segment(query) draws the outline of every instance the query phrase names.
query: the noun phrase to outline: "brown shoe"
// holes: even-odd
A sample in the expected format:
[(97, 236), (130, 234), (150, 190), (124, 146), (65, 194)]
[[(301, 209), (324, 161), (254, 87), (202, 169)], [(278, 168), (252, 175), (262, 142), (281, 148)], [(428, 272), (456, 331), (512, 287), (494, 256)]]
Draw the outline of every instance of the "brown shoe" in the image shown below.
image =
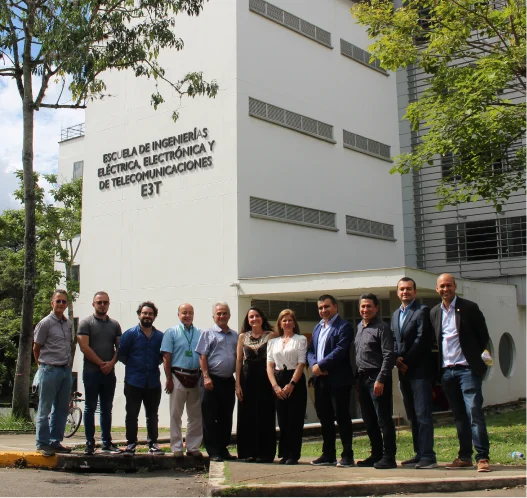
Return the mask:
[(489, 472), (491, 471), (489, 463), (490, 462), (486, 459), (480, 459), (477, 463), (477, 471), (480, 472)]
[(471, 461), (467, 461), (456, 458), (453, 462), (453, 463), (446, 465), (445, 469), (451, 470), (455, 470), (467, 468), (473, 468), (473, 465)]

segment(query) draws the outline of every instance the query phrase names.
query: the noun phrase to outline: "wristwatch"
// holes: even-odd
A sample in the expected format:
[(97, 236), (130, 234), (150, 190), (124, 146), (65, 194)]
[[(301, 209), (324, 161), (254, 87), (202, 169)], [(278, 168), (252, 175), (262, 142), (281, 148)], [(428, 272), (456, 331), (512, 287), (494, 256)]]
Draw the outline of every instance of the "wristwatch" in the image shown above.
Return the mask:
[(291, 385), (296, 386), (296, 382), (292, 380), (290, 382)]

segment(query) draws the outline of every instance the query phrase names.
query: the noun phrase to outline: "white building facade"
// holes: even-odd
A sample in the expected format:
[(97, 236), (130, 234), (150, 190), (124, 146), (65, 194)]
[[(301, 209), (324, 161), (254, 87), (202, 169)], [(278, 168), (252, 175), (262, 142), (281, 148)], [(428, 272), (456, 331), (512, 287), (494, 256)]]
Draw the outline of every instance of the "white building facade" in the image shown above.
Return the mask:
[[(78, 259), (81, 285), (76, 311), (81, 319), (90, 314), (93, 293), (105, 289), (111, 297), (110, 315), (121, 323), (123, 331), (137, 324), (136, 308), (141, 301), (154, 300), (160, 312), (154, 325), (163, 331), (177, 322), (177, 305), (188, 301), (195, 307), (195, 325), (205, 329), (212, 324), (211, 306), (218, 300), (227, 301), (232, 310), (231, 327), (238, 329), (252, 301), (264, 306), (273, 320), (284, 307), (293, 307), (300, 318), (302, 333), (310, 333), (317, 320), (315, 301), (321, 293), (333, 293), (339, 301), (341, 314), (354, 323), (357, 319), (356, 299), (364, 291), (376, 291), (382, 300), (382, 315), (388, 319), (397, 305), (394, 291), (398, 278), (408, 274), (417, 280), (420, 297), (434, 299), (435, 274), (405, 268), (402, 178), (389, 175), (392, 157), (400, 152), (396, 76), (369, 62), (367, 34), (352, 19), (349, 0), (272, 0), (217, 0), (207, 3), (199, 18), (178, 18), (176, 27), (186, 46), (182, 52), (160, 54), (169, 78), (175, 79), (190, 71), (203, 70), (206, 79), (217, 79), (220, 89), (216, 99), (182, 100), (177, 123), (170, 116), (181, 103), (165, 89), (166, 103), (155, 112), (149, 103), (154, 84), (125, 72), (113, 72), (104, 77), (111, 98), (89, 104), (84, 130), (60, 143), (59, 174), (64, 180), (83, 174), (82, 244)], [(515, 341), (515, 360), (524, 363), (525, 351), (524, 317), (516, 304), (515, 286), (464, 282), (459, 287), (466, 297), (479, 302), (488, 320), (497, 319), (492, 341), (497, 344), (503, 323)], [(486, 390), (487, 403), (513, 399), (525, 395), (525, 376), (522, 368), (508, 376), (489, 374)], [(124, 426), (123, 365), (117, 365), (118, 384), (114, 406), (114, 425)], [(164, 394), (160, 411), (160, 426), (168, 426), (168, 398)], [(395, 391), (394, 413), (405, 413)], [(82, 353), (77, 354), (75, 368), (81, 379)], [(498, 294), (505, 302), (498, 312), (494, 308)], [(311, 404), (307, 420), (317, 421)]]

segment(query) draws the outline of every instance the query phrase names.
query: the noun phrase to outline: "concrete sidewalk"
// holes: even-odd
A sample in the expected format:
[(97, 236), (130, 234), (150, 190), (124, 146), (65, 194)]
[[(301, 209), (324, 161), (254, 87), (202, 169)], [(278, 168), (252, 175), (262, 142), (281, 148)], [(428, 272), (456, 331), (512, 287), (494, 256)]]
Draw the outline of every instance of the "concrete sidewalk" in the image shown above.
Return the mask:
[(367, 496), (383, 494), (436, 492), (449, 492), (490, 489), (522, 485), (526, 483), (526, 466), (511, 466), (491, 465), (492, 473), (478, 473), (476, 469), (446, 470), (444, 462), (437, 469), (421, 470), (401, 468), (380, 471), (372, 468), (358, 468), (316, 467), (309, 465), (309, 459), (302, 459), (298, 466), (288, 466), (273, 464), (258, 464), (233, 461), (223, 463), (211, 462), (209, 470), (210, 481), (208, 493), (212, 496)]

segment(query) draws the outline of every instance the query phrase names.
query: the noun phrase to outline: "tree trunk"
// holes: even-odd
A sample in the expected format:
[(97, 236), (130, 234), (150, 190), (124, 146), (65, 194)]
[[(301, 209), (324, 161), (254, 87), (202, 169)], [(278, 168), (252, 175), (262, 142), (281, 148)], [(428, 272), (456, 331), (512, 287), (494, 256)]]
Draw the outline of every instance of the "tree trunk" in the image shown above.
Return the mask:
[(22, 308), (22, 320), (15, 379), (13, 390), (12, 411), (14, 416), (29, 419), (29, 397), (31, 361), (33, 338), (33, 323), (35, 288), (36, 256), (36, 247), (35, 186), (33, 171), (34, 112), (31, 75), (31, 36), (26, 34), (23, 59), (23, 80), (24, 86), (23, 109), (23, 147), (22, 156), (24, 179), (25, 231), (25, 247), (24, 278)]
[[(72, 369), (76, 351), (77, 339), (77, 333), (74, 316), (74, 303), (75, 301), (73, 296), (74, 294), (72, 291), (69, 296), (68, 316), (72, 323), (72, 332), (71, 355), (71, 363)], [(65, 264), (66, 268), (66, 275), (67, 289), (70, 293), (70, 289), (68, 283), (72, 281), (72, 264)]]

